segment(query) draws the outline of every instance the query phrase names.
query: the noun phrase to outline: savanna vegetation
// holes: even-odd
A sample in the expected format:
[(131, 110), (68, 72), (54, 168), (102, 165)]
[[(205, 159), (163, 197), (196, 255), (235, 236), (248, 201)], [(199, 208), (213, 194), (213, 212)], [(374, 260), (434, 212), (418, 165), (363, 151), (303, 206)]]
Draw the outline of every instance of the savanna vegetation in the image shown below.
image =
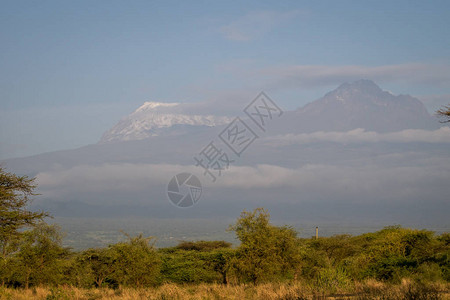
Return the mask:
[(242, 299), (307, 299), (327, 296), (352, 299), (447, 299), (450, 277), (450, 234), (435, 235), (432, 231), (403, 228), (399, 226), (387, 227), (380, 231), (357, 236), (341, 235), (324, 238), (300, 238), (290, 226), (275, 226), (270, 223), (269, 213), (261, 207), (251, 212), (244, 211), (229, 229), (235, 232), (241, 244), (233, 249), (229, 243), (222, 241), (204, 241), (180, 242), (176, 247), (156, 249), (153, 237), (127, 236), (127, 241), (113, 244), (105, 248), (88, 249), (76, 252), (62, 246), (62, 235), (58, 227), (44, 223), (46, 212), (32, 212), (26, 209), (35, 188), (32, 179), (17, 176), (0, 169), (0, 299)]

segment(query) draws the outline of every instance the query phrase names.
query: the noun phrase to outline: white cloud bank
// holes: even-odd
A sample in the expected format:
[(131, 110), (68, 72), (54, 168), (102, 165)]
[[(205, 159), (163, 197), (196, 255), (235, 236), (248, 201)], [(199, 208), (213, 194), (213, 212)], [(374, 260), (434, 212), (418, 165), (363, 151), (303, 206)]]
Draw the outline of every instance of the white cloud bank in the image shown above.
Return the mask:
[(356, 129), (345, 132), (319, 132), (300, 134), (289, 134), (264, 138), (263, 143), (267, 145), (278, 146), (284, 145), (303, 144), (318, 142), (354, 143), (373, 143), (382, 142), (405, 143), (415, 142), (432, 143), (450, 143), (450, 128), (445, 126), (433, 131), (417, 129), (409, 129), (397, 132), (381, 133), (366, 131), (361, 128)]
[[(203, 175), (203, 169), (194, 165), (111, 163), (100, 165), (81, 165), (70, 168), (42, 172), (37, 175), (37, 182), (41, 195), (46, 198), (62, 200), (75, 198), (107, 204), (140, 201), (148, 205), (152, 201), (166, 201), (166, 190), (169, 180), (178, 173), (187, 172), (197, 175), (210, 195), (208, 202), (225, 197), (236, 202), (243, 197), (257, 197), (262, 201), (273, 201), (272, 196), (265, 192), (269, 189), (276, 192), (279, 201), (303, 201), (300, 199), (321, 199), (325, 202), (334, 200), (363, 202), (375, 199), (405, 203), (409, 201), (445, 201), (450, 193), (448, 181), (450, 177), (450, 157), (441, 151), (437, 153), (419, 149), (409, 152), (393, 152), (381, 153), (375, 157), (349, 157), (343, 160), (317, 160), (313, 163), (300, 164), (290, 167), (268, 164), (246, 165), (232, 165), (213, 184), (209, 177)], [(444, 127), (434, 131), (418, 130), (407, 130), (389, 133), (366, 132), (362, 128), (346, 132), (320, 132), (305, 134), (269, 137), (260, 142), (272, 145), (298, 144), (329, 141), (340, 143), (412, 142), (431, 143), (446, 143), (440, 149), (450, 144), (450, 128)]]
[[(75, 195), (81, 192), (94, 194), (126, 192), (130, 201), (138, 195), (147, 195), (150, 200), (153, 193), (163, 197), (164, 201), (168, 181), (175, 175), (182, 172), (190, 172), (197, 175), (206, 189), (213, 195), (217, 193), (216, 197), (222, 197), (224, 189), (231, 200), (236, 190), (247, 190), (251, 193), (261, 193), (263, 201), (265, 189), (277, 189), (280, 200), (289, 201), (285, 193), (289, 190), (311, 198), (328, 200), (337, 199), (346, 199), (352, 201), (364, 201), (368, 196), (399, 201), (406, 201), (419, 198), (434, 200), (445, 199), (450, 192), (448, 181), (450, 177), (450, 157), (424, 157), (412, 161), (408, 164), (401, 163), (401, 156), (396, 163), (384, 163), (362, 160), (353, 165), (327, 164), (308, 164), (298, 167), (290, 168), (264, 164), (253, 166), (232, 166), (213, 184), (208, 176), (203, 176), (201, 169), (192, 165), (146, 164), (108, 164), (97, 166), (79, 166), (66, 170), (39, 173), (37, 177), (40, 193), (45, 197), (63, 200), (68, 195)], [(111, 200), (105, 197), (105, 201), (111, 204)], [(385, 161), (392, 160), (390, 156)]]
[[(394, 166), (383, 166), (369, 163), (356, 166), (309, 164), (295, 169), (269, 165), (258, 165), (254, 167), (235, 167), (229, 170), (224, 177), (219, 180), (217, 185), (230, 188), (256, 189), (263, 188), (291, 188), (302, 194), (330, 200), (335, 199), (365, 199), (368, 195), (372, 196), (376, 195), (381, 199), (398, 199), (406, 201), (419, 195), (426, 198), (445, 198), (446, 193), (450, 192), (450, 187), (445, 183), (450, 176), (450, 159), (432, 159), (428, 165)], [(280, 197), (283, 198), (281, 189)]]

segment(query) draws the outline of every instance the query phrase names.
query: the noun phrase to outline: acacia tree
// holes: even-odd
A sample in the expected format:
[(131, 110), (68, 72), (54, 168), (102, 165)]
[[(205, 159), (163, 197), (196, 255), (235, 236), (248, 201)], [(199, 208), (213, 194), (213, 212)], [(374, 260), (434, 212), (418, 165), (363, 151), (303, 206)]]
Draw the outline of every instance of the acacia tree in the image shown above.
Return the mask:
[(450, 105), (446, 106), (445, 106), (437, 111), (436, 114), (440, 117), (444, 118), (446, 120), (441, 121), (442, 123), (446, 123), (450, 122)]
[(14, 250), (14, 245), (22, 234), (21, 231), (24, 227), (35, 225), (41, 221), (46, 217), (49, 216), (47, 212), (33, 212), (27, 209), (27, 205), (31, 202), (31, 196), (36, 195), (34, 191), (36, 187), (34, 183), (35, 178), (30, 178), (26, 176), (19, 176), (7, 172), (0, 166), (0, 258), (5, 259), (8, 254)]
[(114, 270), (115, 258), (113, 253), (110, 248), (99, 248), (97, 249), (89, 249), (80, 253), (77, 258), (74, 264), (73, 276), (78, 286), (85, 285), (81, 283), (85, 283), (87, 287), (91, 287), (93, 283), (97, 287), (101, 287), (107, 284), (108, 279), (111, 279), (114, 274)]

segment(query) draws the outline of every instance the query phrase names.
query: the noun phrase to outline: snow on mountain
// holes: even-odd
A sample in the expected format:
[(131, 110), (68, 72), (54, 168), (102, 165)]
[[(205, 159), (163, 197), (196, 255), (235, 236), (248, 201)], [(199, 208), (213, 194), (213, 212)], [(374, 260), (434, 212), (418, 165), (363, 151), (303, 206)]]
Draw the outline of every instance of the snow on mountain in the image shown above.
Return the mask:
[[(304, 106), (294, 111), (289, 111), (272, 126), (271, 133), (279, 134), (292, 133), (304, 133), (320, 131), (346, 131), (361, 128), (369, 131), (384, 132), (391, 132), (409, 129), (439, 129), (439, 124), (427, 111), (422, 102), (410, 95), (395, 95), (382, 89), (371, 80), (359, 80), (357, 81), (343, 84), (323, 97)], [(209, 127), (227, 124), (233, 120), (229, 117), (203, 114), (187, 113), (186, 104), (178, 103), (145, 102), (141, 107), (121, 120), (112, 128), (103, 134), (100, 143), (140, 140), (154, 136), (171, 136), (191, 133), (197, 129), (207, 126)]]
[(203, 115), (187, 114), (182, 113), (182, 103), (145, 102), (142, 106), (137, 109), (132, 113), (121, 120), (113, 127), (102, 135), (100, 143), (104, 143), (145, 139), (152, 136), (178, 134), (185, 132), (191, 127), (198, 126), (213, 126), (222, 125), (228, 123), (233, 119), (225, 116)]

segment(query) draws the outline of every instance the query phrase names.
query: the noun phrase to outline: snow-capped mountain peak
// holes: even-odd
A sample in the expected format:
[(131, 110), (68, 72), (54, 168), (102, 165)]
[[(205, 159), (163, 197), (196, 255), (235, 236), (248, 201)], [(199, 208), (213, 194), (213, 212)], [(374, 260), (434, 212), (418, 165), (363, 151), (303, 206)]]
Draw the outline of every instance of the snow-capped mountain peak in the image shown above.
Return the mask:
[(157, 102), (145, 102), (143, 105), (138, 108), (135, 112), (140, 112), (157, 109), (158, 108), (163, 108), (161, 107), (167, 108), (174, 107), (180, 105), (180, 103), (175, 102), (171, 103)]
[(183, 113), (183, 104), (175, 102), (171, 103), (155, 102), (146, 102), (132, 113), (125, 117), (109, 130), (103, 134), (100, 143), (114, 142), (145, 139), (152, 136), (165, 135), (170, 135), (183, 133), (189, 128), (195, 126), (214, 126), (226, 124), (231, 121), (231, 118), (224, 116), (205, 115), (189, 114)]

